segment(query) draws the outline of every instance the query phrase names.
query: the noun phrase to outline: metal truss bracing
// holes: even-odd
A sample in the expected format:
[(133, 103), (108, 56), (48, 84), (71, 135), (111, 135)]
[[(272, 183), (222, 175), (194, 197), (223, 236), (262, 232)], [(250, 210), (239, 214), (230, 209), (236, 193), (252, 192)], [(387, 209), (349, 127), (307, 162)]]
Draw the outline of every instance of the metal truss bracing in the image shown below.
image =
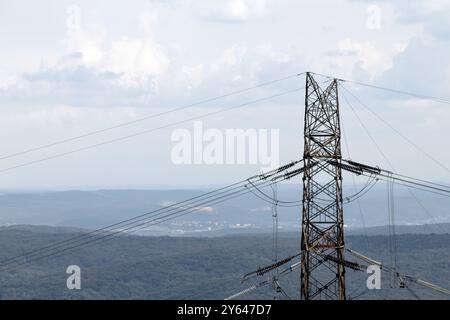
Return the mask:
[(303, 200), (301, 248), (302, 252), (301, 269), (301, 297), (306, 300), (315, 299), (345, 299), (344, 237), (343, 222), (342, 179), (341, 168), (331, 163), (341, 163), (341, 141), (338, 94), (338, 84), (336, 79), (331, 81), (325, 90), (321, 89), (311, 74), (307, 73), (306, 80), (304, 131), (304, 161), (305, 167), (303, 178)]

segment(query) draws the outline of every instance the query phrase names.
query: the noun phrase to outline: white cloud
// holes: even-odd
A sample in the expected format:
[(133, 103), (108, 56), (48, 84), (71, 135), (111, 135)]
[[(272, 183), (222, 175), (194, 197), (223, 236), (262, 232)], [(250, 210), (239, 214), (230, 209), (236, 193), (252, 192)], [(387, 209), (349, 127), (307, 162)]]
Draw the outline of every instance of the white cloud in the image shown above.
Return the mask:
[(217, 60), (212, 63), (211, 68), (212, 71), (215, 72), (219, 70), (235, 66), (239, 66), (242, 62), (247, 51), (244, 47), (240, 47), (235, 45), (231, 47), (226, 49), (223, 53)]
[(392, 66), (392, 57), (391, 55), (376, 48), (374, 44), (369, 41), (361, 42), (354, 41), (350, 38), (346, 38), (338, 42), (338, 50), (337, 54), (329, 55), (328, 58), (332, 64), (343, 66), (348, 65), (352, 66), (357, 65), (370, 75), (372, 77), (382, 73)]
[(136, 79), (140, 79), (154, 75), (159, 75), (167, 71), (169, 66), (169, 59), (164, 53), (161, 46), (150, 41), (146, 41), (141, 39), (130, 39), (124, 38), (114, 42), (113, 43), (106, 62), (106, 70), (121, 74), (128, 80), (132, 81)]
[(159, 15), (157, 10), (151, 10), (153, 11), (148, 11), (142, 12), (139, 16), (139, 26), (141, 30), (142, 31), (148, 35), (152, 35), (154, 32), (159, 22)]
[(77, 52), (81, 53), (83, 64), (103, 72), (112, 72), (121, 75), (118, 83), (128, 86), (137, 86), (148, 83), (146, 77), (158, 75), (168, 70), (169, 63), (169, 59), (165, 53), (163, 47), (154, 40), (154, 36), (158, 26), (158, 14), (156, 10), (140, 13), (137, 20), (138, 28), (142, 31), (142, 36), (132, 38), (123, 36), (116, 40), (111, 41), (109, 45), (104, 44), (105, 32), (99, 31), (105, 28), (99, 23), (94, 24), (92, 30), (85, 31), (83, 24), (68, 29), (67, 44), (68, 53)]
[(200, 1), (191, 1), (190, 6), (195, 13), (202, 18), (210, 21), (229, 22), (241, 22), (263, 18), (267, 11), (267, 0), (220, 0), (216, 1), (204, 0)]
[(14, 74), (10, 74), (2, 72), (0, 72), (0, 90), (5, 90), (9, 88), (11, 86), (15, 84), (18, 80), (18, 76)]
[(66, 24), (67, 29), (66, 38), (64, 41), (68, 53), (81, 53), (83, 61), (86, 65), (92, 66), (100, 62), (103, 56), (102, 44), (106, 35), (104, 26), (98, 22), (89, 22), (88, 28), (84, 20), (82, 18), (82, 11), (80, 7), (74, 5), (67, 7), (67, 15), (68, 13)]
[[(0, 101), (6, 104), (13, 105), (34, 103), (65, 104), (77, 106), (88, 106), (117, 105), (122, 106), (148, 103), (148, 96), (157, 91), (158, 85), (157, 77), (168, 71), (170, 61), (164, 50), (163, 46), (157, 43), (154, 38), (157, 29), (158, 17), (157, 12), (149, 11), (138, 14), (137, 25), (142, 33), (140, 37), (125, 37), (113, 38), (108, 43), (104, 25), (99, 22), (86, 24), (90, 27), (86, 27), (82, 20), (74, 19), (74, 24), (69, 27), (64, 41), (67, 53), (54, 63), (42, 64), (37, 70), (14, 77), (0, 77)], [(71, 12), (75, 16), (80, 12), (74, 7)]]
[(264, 0), (229, 0), (227, 6), (228, 4), (229, 11), (227, 12), (232, 18), (240, 20), (245, 20), (253, 17), (255, 18), (263, 16), (265, 11), (266, 4)]
[(119, 81), (121, 76), (112, 72), (105, 72), (84, 64), (82, 53), (75, 53), (63, 57), (57, 64), (49, 66), (42, 66), (35, 72), (23, 74), (14, 84), (9, 85), (6, 89), (0, 90), (0, 104), (11, 106), (22, 105), (33, 105), (37, 106), (46, 105), (56, 105), (60, 104), (89, 107), (111, 105), (126, 105), (129, 100), (135, 101), (138, 96), (145, 93), (136, 90), (132, 91), (121, 88)]
[(206, 72), (203, 64), (196, 64), (198, 65), (190, 66), (184, 66), (182, 67), (182, 71), (186, 76), (189, 83), (188, 88), (191, 89), (198, 86), (204, 81)]
[(101, 39), (87, 35), (81, 31), (70, 35), (67, 39), (67, 44), (68, 52), (80, 52), (83, 58), (83, 62), (87, 65), (95, 65), (99, 63), (103, 57), (104, 54), (101, 48)]

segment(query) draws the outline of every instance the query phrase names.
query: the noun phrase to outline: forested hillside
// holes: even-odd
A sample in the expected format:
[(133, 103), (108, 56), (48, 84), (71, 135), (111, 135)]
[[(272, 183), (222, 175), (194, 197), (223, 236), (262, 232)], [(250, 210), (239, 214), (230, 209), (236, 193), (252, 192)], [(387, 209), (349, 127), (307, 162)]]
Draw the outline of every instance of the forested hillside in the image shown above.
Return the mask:
[[(253, 284), (240, 282), (240, 277), (244, 274), (271, 263), (271, 234), (258, 235), (241, 235), (207, 238), (181, 237), (150, 237), (124, 236), (85, 247), (66, 254), (28, 263), (19, 269), (3, 270), (0, 274), (0, 298), (5, 299), (17, 298), (22, 299), (182, 299), (222, 299)], [(450, 288), (450, 235), (403, 234), (398, 236), (398, 264), (401, 271)], [(81, 231), (41, 227), (9, 227), (0, 229), (0, 261), (4, 260), (77, 235)], [(407, 289), (390, 289), (385, 273), (382, 290), (375, 292), (365, 290), (366, 273), (348, 270), (348, 294), (353, 297), (366, 298), (400, 298), (415, 299), (414, 295)], [(355, 236), (347, 236), (347, 245), (379, 261), (388, 261), (386, 236)], [(278, 255), (282, 258), (298, 252), (299, 239), (290, 234), (280, 236)], [(82, 290), (68, 290), (66, 286), (66, 267), (73, 264), (81, 266)], [(298, 297), (298, 271), (281, 280), (281, 284), (291, 298)], [(247, 298), (281, 298), (270, 286), (253, 293)], [(435, 298), (442, 299), (446, 297), (412, 285), (413, 292), (422, 298)]]

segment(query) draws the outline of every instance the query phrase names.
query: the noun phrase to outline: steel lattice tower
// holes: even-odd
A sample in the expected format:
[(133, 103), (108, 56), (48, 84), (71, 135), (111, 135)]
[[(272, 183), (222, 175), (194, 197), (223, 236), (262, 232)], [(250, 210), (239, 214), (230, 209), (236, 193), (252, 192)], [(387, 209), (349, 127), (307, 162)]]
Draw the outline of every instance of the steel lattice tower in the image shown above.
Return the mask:
[(332, 80), (325, 90), (321, 89), (310, 73), (306, 74), (305, 110), (304, 125), (304, 150), (303, 201), (301, 247), (302, 252), (301, 271), (301, 299), (345, 299), (345, 271), (343, 258), (344, 244), (342, 190), (342, 180), (341, 169), (329, 162), (341, 162), (341, 143), (338, 92), (338, 83), (336, 79)]

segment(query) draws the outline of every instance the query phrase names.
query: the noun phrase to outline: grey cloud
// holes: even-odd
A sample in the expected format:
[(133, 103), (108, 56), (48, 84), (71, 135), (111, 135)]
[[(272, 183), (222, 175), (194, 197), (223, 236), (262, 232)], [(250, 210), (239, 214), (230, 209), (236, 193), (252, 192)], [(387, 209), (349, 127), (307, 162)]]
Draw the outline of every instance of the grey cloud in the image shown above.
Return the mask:
[[(257, 50), (243, 48), (242, 50), (236, 50), (235, 56), (229, 61), (210, 61), (203, 63), (204, 71), (200, 81), (193, 81), (184, 73), (182, 62), (176, 63), (165, 72), (157, 76), (146, 76), (140, 79), (138, 85), (126, 85), (121, 81), (128, 75), (99, 69), (85, 65), (81, 61), (82, 56), (78, 53), (72, 53), (64, 57), (54, 66), (42, 67), (37, 71), (23, 74), (15, 84), (6, 89), (0, 90), (0, 106), (41, 105), (51, 105), (60, 104), (81, 107), (108, 107), (112, 106), (141, 107), (154, 106), (171, 107), (187, 104), (207, 98), (248, 87), (267, 81), (302, 72), (305, 68), (302, 57), (297, 55), (279, 59)], [(255, 90), (248, 94), (223, 100), (227, 104), (241, 103), (243, 98), (250, 100), (259, 95), (267, 96), (280, 91), (303, 85), (294, 79), (289, 84), (283, 83), (273, 85), (260, 90)], [(213, 106), (218, 104), (211, 103), (204, 106)]]
[(19, 81), (10, 87), (0, 91), (0, 104), (4, 106), (25, 105), (37, 105), (60, 104), (76, 106), (102, 107), (109, 106), (124, 106), (140, 104), (145, 102), (152, 91), (150, 85), (137, 88), (128, 88), (118, 85), (118, 81), (122, 75), (107, 71), (100, 71), (83, 65), (80, 65), (68, 68), (42, 68), (37, 72), (23, 74)]

